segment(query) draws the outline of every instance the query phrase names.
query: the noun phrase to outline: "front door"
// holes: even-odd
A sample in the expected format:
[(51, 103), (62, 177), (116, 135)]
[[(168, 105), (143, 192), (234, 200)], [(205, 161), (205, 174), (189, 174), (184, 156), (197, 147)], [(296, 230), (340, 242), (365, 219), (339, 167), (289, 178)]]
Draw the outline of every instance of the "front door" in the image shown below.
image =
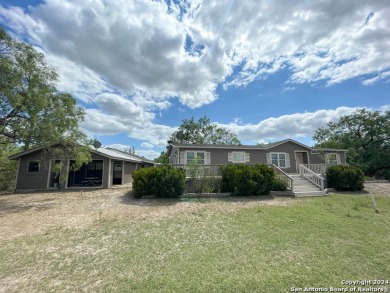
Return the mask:
[(297, 173), (298, 172), (300, 163), (301, 164), (308, 164), (308, 153), (305, 151), (301, 151), (303, 152), (295, 152), (296, 169)]
[(123, 162), (119, 161), (114, 161), (113, 176), (113, 185), (118, 185), (122, 184), (122, 178)]

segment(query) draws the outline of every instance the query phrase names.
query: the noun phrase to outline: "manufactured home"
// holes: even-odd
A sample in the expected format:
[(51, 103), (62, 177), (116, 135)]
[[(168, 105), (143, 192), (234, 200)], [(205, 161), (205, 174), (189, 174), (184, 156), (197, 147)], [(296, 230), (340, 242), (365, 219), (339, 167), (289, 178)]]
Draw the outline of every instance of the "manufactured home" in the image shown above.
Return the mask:
[(189, 165), (197, 158), (199, 165), (222, 165), (234, 163), (237, 164), (253, 164), (262, 163), (276, 166), (287, 173), (298, 173), (299, 164), (310, 165), (325, 164), (329, 165), (342, 164), (346, 164), (346, 149), (318, 149), (310, 147), (291, 139), (281, 141), (260, 146), (240, 145), (193, 144), (171, 143), (168, 147), (169, 160), (171, 165)]

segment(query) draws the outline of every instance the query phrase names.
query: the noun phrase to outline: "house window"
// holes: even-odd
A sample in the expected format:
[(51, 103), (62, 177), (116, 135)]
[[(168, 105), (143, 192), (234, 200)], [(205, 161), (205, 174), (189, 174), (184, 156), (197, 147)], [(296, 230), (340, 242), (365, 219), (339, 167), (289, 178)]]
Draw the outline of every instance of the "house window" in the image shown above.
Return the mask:
[(186, 156), (187, 162), (186, 160), (187, 165), (189, 165), (195, 162), (196, 162), (201, 165), (204, 165), (205, 163), (205, 152), (188, 151), (187, 153), (186, 151)]
[(28, 164), (28, 173), (38, 173), (39, 171), (39, 165), (40, 167), (39, 161), (29, 161)]
[(233, 152), (233, 163), (244, 163), (246, 162), (245, 157), (245, 152)]
[(280, 168), (286, 168), (287, 166), (286, 153), (271, 153), (271, 163), (274, 165), (279, 167)]
[(325, 156), (326, 165), (327, 164), (331, 165), (335, 165), (339, 164), (339, 154), (335, 153), (327, 153)]

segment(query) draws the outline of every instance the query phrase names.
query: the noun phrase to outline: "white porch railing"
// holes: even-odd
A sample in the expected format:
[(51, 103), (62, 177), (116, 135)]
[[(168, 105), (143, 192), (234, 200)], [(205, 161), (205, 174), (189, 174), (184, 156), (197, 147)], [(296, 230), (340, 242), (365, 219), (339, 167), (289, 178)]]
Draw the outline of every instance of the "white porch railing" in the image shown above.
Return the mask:
[(294, 185), (293, 183), (294, 179), (278, 167), (275, 165), (273, 164), (271, 165), (276, 174), (287, 186), (291, 191), (293, 194), (294, 190)]
[(174, 168), (182, 168), (186, 170), (186, 177), (189, 178), (193, 178), (207, 176), (217, 177), (221, 176), (221, 169), (220, 169), (222, 165), (189, 165), (179, 164), (175, 164), (171, 166)]
[[(325, 179), (310, 169), (305, 166), (301, 164), (299, 166), (299, 172), (300, 176), (304, 178), (320, 188), (323, 192), (324, 188), (324, 185)], [(324, 173), (319, 173), (322, 174)]]
[(330, 165), (324, 164), (303, 164), (303, 166), (304, 166), (312, 171), (317, 174), (325, 174), (327, 169)]

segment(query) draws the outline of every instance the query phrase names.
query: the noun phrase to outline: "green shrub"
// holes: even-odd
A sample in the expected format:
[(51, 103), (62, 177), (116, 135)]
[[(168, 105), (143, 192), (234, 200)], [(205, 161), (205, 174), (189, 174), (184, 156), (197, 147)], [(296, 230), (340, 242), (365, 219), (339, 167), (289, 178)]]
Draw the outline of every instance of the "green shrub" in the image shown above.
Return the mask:
[(286, 191), (287, 189), (287, 185), (281, 178), (276, 176), (274, 179), (272, 186), (272, 191)]
[(168, 166), (161, 167), (157, 167), (145, 168), (133, 172), (133, 188), (134, 196), (138, 198), (149, 195), (159, 197), (177, 197), (183, 194), (185, 186), (185, 171), (182, 169), (174, 169)]
[(186, 192), (189, 193), (216, 193), (220, 192), (221, 179), (216, 177), (213, 177), (209, 176), (211, 177), (190, 178), (186, 179)]
[(234, 188), (234, 179), (239, 169), (245, 167), (245, 165), (238, 165), (230, 164), (222, 167), (221, 168), (222, 181), (221, 184), (221, 191), (224, 192), (233, 192)]
[(272, 188), (274, 177), (275, 176), (273, 170), (264, 164), (259, 164), (255, 165), (228, 165), (222, 168), (221, 172), (222, 174), (222, 184), (221, 188), (223, 192), (231, 192), (236, 196), (259, 195), (264, 195), (269, 194)]
[(390, 181), (390, 169), (385, 169), (377, 171), (375, 175), (375, 179), (386, 180)]
[(361, 190), (365, 187), (363, 186), (364, 180), (364, 173), (360, 168), (352, 166), (336, 165), (328, 168), (326, 175), (328, 187), (334, 188), (340, 191), (352, 191)]
[(383, 173), (383, 178), (389, 181), (390, 181), (390, 170), (385, 170)]

